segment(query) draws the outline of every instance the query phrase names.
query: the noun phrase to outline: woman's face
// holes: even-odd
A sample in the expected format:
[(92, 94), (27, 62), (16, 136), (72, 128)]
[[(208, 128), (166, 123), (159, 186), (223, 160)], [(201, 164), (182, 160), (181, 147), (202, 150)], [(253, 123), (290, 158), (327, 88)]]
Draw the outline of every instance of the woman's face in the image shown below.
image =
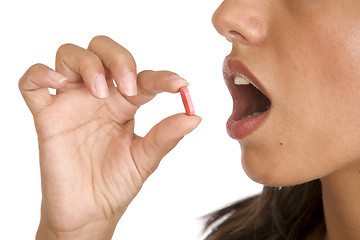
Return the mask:
[[(243, 166), (248, 175), (254, 180), (263, 184), (276, 186), (297, 184), (323, 177), (349, 164), (360, 160), (360, 8), (360, 0), (225, 0), (213, 15), (213, 23), (218, 32), (233, 43), (233, 48), (224, 65), (224, 74), (234, 99), (234, 112), (228, 123), (228, 130), (231, 136), (237, 139), (241, 144)], [(270, 100), (250, 85), (234, 85), (235, 75), (246, 75)], [(265, 113), (245, 119), (242, 118), (255, 112), (261, 112), (266, 110), (271, 101), (271, 107)]]

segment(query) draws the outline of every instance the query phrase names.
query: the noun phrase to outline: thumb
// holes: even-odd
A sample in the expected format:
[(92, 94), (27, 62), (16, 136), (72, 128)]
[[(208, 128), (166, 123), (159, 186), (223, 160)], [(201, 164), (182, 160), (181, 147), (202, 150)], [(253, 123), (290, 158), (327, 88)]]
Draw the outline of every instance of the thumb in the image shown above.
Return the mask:
[(169, 117), (163, 120), (152, 128), (144, 138), (139, 138), (134, 144), (132, 148), (132, 155), (138, 170), (144, 181), (155, 171), (163, 157), (172, 150), (183, 137), (195, 129), (201, 123), (201, 117), (197, 116), (187, 116), (186, 114), (181, 113)]

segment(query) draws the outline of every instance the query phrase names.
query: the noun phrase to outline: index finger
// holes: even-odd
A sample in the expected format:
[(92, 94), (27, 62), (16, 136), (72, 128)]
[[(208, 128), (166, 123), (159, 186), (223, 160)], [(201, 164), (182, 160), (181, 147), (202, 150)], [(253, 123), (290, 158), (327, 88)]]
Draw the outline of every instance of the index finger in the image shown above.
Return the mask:
[(148, 70), (142, 72), (138, 74), (137, 80), (138, 84), (138, 94), (135, 96), (130, 96), (132, 97), (127, 96), (125, 97), (129, 102), (138, 107), (148, 102), (152, 99), (158, 94), (164, 92), (175, 93), (179, 92), (179, 88), (189, 85), (187, 81), (176, 74), (172, 72), (168, 71), (152, 71)]

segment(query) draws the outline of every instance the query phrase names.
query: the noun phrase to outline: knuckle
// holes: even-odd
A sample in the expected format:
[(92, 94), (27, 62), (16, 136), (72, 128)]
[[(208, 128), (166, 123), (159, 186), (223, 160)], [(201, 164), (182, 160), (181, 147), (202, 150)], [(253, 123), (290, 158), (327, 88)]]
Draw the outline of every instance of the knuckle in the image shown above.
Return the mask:
[(65, 44), (63, 44), (59, 47), (57, 51), (57, 55), (61, 54), (68, 49), (68, 48), (73, 46), (73, 44), (67, 43)]
[(134, 59), (131, 53), (126, 49), (122, 47), (120, 47), (119, 49), (118, 47), (115, 57), (118, 61), (125, 61), (130, 63), (133, 64), (135, 63)]
[(37, 63), (33, 65), (28, 69), (29, 74), (30, 73), (42, 71), (43, 71), (48, 68), (44, 65), (40, 63)]
[(155, 72), (152, 70), (144, 70), (138, 73), (139, 77), (145, 75), (150, 74)]
[(28, 69), (20, 79), (18, 83), (18, 87), (21, 89), (23, 89), (24, 83), (28, 80), (33, 78), (33, 75), (38, 74), (41, 72), (46, 70), (47, 68), (46, 66), (40, 63), (36, 63), (29, 67)]
[(113, 67), (117, 68), (117, 67), (134, 69), (136, 64), (135, 65), (135, 61), (131, 53), (123, 47), (119, 46), (120, 47), (114, 48), (114, 50), (110, 57), (110, 62)]
[(102, 35), (98, 35), (94, 37), (93, 37), (90, 42), (89, 44), (89, 48), (94, 45), (98, 43), (97, 42), (107, 38), (106, 36)]
[(100, 58), (95, 54), (91, 53), (93, 54), (89, 54), (81, 60), (80, 69), (91, 69), (89, 68), (101, 69), (102, 67), (102, 62)]
[(161, 150), (168, 149), (169, 146), (168, 146), (170, 142), (168, 141), (167, 136), (161, 135), (162, 134), (157, 134), (155, 138), (154, 139), (154, 145), (155, 145), (157, 149), (163, 149)]
[(110, 60), (110, 64), (109, 68), (128, 68), (133, 69), (135, 65), (134, 61), (131, 54), (126, 50), (124, 49), (116, 49), (112, 55), (112, 59)]
[(58, 61), (62, 59), (63, 59), (66, 54), (67, 51), (70, 51), (68, 50), (74, 46), (75, 45), (68, 43), (64, 44), (62, 44), (58, 49), (56, 53), (56, 60)]
[(108, 66), (108, 67), (113, 74), (125, 74), (129, 72), (135, 72), (136, 74), (136, 65), (131, 61), (129, 61), (129, 59), (122, 56), (115, 56), (109, 61)]
[(106, 36), (102, 35), (97, 36), (93, 37), (89, 44), (88, 49), (95, 53), (101, 50), (104, 54), (104, 48), (106, 53), (102, 57), (106, 58), (106, 64), (108, 68), (114, 70), (118, 71), (120, 69), (127, 69), (133, 72), (136, 68), (136, 64), (134, 59), (131, 53), (125, 48), (110, 38)]

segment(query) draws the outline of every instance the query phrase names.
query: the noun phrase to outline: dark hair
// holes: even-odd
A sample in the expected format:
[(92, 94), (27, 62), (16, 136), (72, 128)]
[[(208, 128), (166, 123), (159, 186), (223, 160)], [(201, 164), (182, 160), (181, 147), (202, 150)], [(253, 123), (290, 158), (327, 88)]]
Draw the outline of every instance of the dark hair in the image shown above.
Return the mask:
[(210, 233), (205, 239), (210, 240), (293, 240), (304, 239), (315, 232), (324, 236), (325, 234), (325, 224), (323, 210), (320, 179), (304, 184), (286, 187), (269, 187), (265, 186), (261, 194), (243, 200), (223, 209), (217, 211), (207, 216), (205, 231), (210, 231)]

